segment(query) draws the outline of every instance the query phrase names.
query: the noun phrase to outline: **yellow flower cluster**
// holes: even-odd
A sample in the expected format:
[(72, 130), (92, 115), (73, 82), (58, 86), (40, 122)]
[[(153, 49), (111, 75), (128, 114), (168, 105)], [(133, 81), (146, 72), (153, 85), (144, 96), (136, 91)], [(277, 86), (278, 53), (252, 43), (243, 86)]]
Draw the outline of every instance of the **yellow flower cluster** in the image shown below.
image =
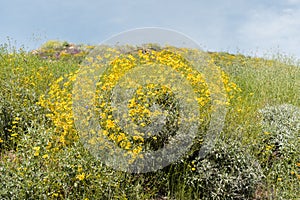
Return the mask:
[(78, 139), (76, 131), (74, 127), (74, 121), (72, 111), (72, 84), (75, 79), (75, 75), (72, 73), (65, 77), (61, 77), (54, 82), (50, 86), (50, 90), (46, 96), (44, 95), (40, 96), (38, 104), (48, 109), (49, 113), (46, 116), (51, 119), (55, 126), (55, 130), (57, 134), (58, 133), (54, 140), (64, 145), (67, 145)]
[[(168, 85), (153, 83), (145, 77), (145, 84), (136, 88), (133, 96), (128, 100), (127, 105), (128, 113), (123, 113), (122, 119), (134, 125), (133, 133), (128, 134), (125, 127), (119, 127), (119, 119), (115, 119), (113, 113), (115, 108), (111, 105), (112, 92), (116, 86), (127, 73), (139, 66), (166, 66), (177, 72), (181, 77), (188, 81), (194, 92), (196, 97), (195, 101), (198, 103), (201, 115), (199, 119), (191, 119), (202, 121), (208, 116), (211, 103), (211, 92), (206, 82), (205, 76), (200, 72), (180, 54), (180, 51), (188, 52), (187, 48), (176, 51), (170, 47), (158, 51), (154, 50), (148, 51), (138, 50), (123, 54), (113, 49), (107, 49), (107, 53), (101, 57), (89, 58), (86, 60), (96, 69), (104, 69), (102, 60), (109, 60), (108, 65), (101, 77), (92, 77), (97, 81), (96, 85), (95, 104), (98, 122), (102, 131), (89, 130), (96, 132), (98, 137), (93, 137), (88, 140), (90, 144), (95, 144), (99, 141), (99, 137), (103, 137), (126, 151), (126, 155), (130, 157), (133, 163), (137, 156), (143, 157), (142, 151), (148, 145), (165, 140), (158, 140), (158, 136), (150, 133), (146, 136), (143, 128), (148, 126), (159, 117), (164, 117), (168, 122), (167, 128), (176, 130), (176, 127), (180, 124), (178, 106), (177, 97)], [(72, 88), (78, 75), (78, 71), (60, 78), (50, 85), (50, 90), (48, 94), (40, 97), (39, 104), (49, 110), (48, 116), (55, 125), (57, 134), (57, 139), (62, 145), (67, 145), (78, 138), (74, 123), (74, 117), (72, 107), (73, 103), (72, 94)], [(218, 68), (221, 73), (221, 78), (228, 96), (227, 106), (236, 97), (240, 90), (235, 83), (231, 82), (225, 72)], [(176, 80), (172, 77), (168, 77), (169, 74), (164, 75), (163, 67), (160, 72), (165, 79), (171, 83)], [(80, 180), (84, 180), (84, 175), (81, 174), (76, 177)], [(133, 83), (128, 82), (128, 87), (131, 87)], [(84, 71), (84, 66), (81, 73), (90, 73)], [(154, 109), (155, 105), (160, 108)], [(86, 125), (89, 119), (87, 119)]]

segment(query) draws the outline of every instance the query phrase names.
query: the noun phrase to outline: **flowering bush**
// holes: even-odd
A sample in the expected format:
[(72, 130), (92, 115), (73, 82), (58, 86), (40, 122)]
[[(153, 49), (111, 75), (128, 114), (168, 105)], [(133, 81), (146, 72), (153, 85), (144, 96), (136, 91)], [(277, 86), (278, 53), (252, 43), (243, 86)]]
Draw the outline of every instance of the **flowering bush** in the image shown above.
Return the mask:
[[(108, 49), (108, 54), (103, 57), (88, 58), (89, 64), (95, 68), (91, 70), (96, 71), (105, 67), (100, 63), (104, 59), (109, 60), (109, 66), (101, 77), (88, 77), (95, 80), (100, 79), (96, 84), (95, 106), (101, 131), (93, 130), (89, 131), (97, 133), (97, 137), (89, 137), (87, 142), (92, 145), (99, 142), (99, 137), (104, 137), (114, 144), (128, 152), (123, 156), (129, 156), (130, 163), (134, 161), (137, 156), (143, 157), (142, 151), (153, 150), (157, 150), (167, 143), (169, 137), (175, 135), (179, 125), (178, 117), (179, 113), (178, 108), (179, 104), (169, 86), (155, 84), (150, 82), (138, 87), (131, 98), (126, 105), (129, 112), (122, 115), (122, 120), (129, 124), (135, 124), (135, 127), (129, 127), (121, 128), (116, 124), (120, 122), (113, 117), (112, 97), (112, 92), (117, 84), (123, 76), (126, 76), (126, 72), (143, 65), (149, 66), (148, 71), (153, 64), (164, 66), (170, 67), (186, 79), (192, 87), (195, 94), (195, 101), (198, 103), (201, 115), (196, 120), (190, 115), (188, 120), (194, 120), (207, 123), (210, 111), (211, 98), (209, 89), (205, 81), (205, 77), (189, 64), (180, 53), (174, 53), (174, 49), (167, 49), (154, 50), (145, 52), (141, 49), (130, 53), (123, 54), (113, 49)], [(79, 70), (75, 72), (58, 79), (50, 86), (49, 93), (40, 97), (39, 104), (50, 111), (47, 115), (53, 122), (56, 128), (57, 136), (54, 140), (63, 145), (67, 145), (79, 139), (76, 131), (72, 106), (74, 102), (72, 94), (72, 87), (78, 77)], [(224, 86), (228, 96), (227, 107), (232, 100), (237, 99), (240, 90), (219, 67), (220, 72)], [(147, 137), (145, 137), (145, 127), (150, 126), (154, 131), (160, 123), (156, 120), (159, 116), (164, 118), (166, 126), (156, 133), (147, 132)], [(169, 78), (170, 83), (173, 80), (170, 74), (163, 74), (162, 78)], [(88, 123), (87, 120), (92, 117), (87, 115), (85, 120), (80, 120), (82, 124)], [(128, 78), (125, 83), (126, 87), (133, 87), (130, 82)], [(85, 92), (80, 94), (78, 98), (88, 98)], [(88, 73), (86, 68), (80, 73)], [(91, 81), (82, 79), (81, 83)], [(111, 148), (109, 144), (102, 144), (102, 147), (106, 145)], [(85, 106), (93, 108), (93, 104)], [(199, 142), (203, 135), (199, 134)], [(131, 131), (131, 136), (125, 131)], [(88, 111), (84, 110), (81, 116)], [(88, 91), (88, 87), (82, 91)]]

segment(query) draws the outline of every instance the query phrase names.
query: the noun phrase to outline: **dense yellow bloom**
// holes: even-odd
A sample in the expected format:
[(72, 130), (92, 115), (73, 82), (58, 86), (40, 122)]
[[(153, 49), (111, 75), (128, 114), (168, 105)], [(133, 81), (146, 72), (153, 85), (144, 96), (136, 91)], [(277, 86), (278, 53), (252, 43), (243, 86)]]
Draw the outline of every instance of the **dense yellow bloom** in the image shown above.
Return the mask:
[[(103, 67), (100, 63), (104, 59), (108, 60), (108, 67), (101, 77), (89, 77), (89, 80), (81, 80), (82, 82), (86, 81), (86, 86), (93, 80), (98, 80), (96, 83), (95, 105), (86, 105), (87, 108), (95, 106), (98, 119), (101, 130), (98, 134), (99, 137), (104, 137), (111, 142), (126, 151), (128, 156), (134, 160), (137, 156), (143, 157), (143, 152), (145, 145), (150, 140), (145, 140), (143, 131), (133, 130), (133, 135), (126, 133), (123, 127), (119, 127), (117, 119), (114, 118), (112, 114), (114, 110), (111, 104), (111, 93), (115, 87), (129, 71), (139, 66), (156, 64), (158, 66), (166, 66), (175, 71), (183, 78), (187, 80), (196, 95), (196, 99), (188, 99), (191, 101), (195, 100), (198, 103), (201, 115), (199, 119), (186, 119), (189, 120), (198, 120), (203, 123), (210, 110), (212, 92), (209, 88), (206, 82), (206, 77), (184, 58), (181, 53), (177, 50), (170, 47), (159, 51), (145, 52), (141, 50), (128, 54), (121, 54), (112, 49), (107, 49), (106, 55), (86, 59), (94, 68), (84, 70), (79, 73), (84, 74), (92, 74)], [(128, 113), (123, 113), (123, 118), (134, 125), (134, 127), (145, 128), (151, 125), (155, 120), (160, 119), (169, 120), (169, 128), (174, 128), (182, 122), (175, 119), (179, 116), (178, 108), (177, 97), (168, 84), (178, 81), (173, 75), (165, 70), (160, 70), (159, 73), (162, 81), (169, 82), (165, 85), (161, 84), (153, 83), (145, 75), (145, 84), (138, 87), (133, 94), (127, 105)], [(41, 96), (39, 100), (39, 104), (48, 109), (49, 113), (46, 115), (54, 124), (57, 135), (53, 139), (63, 145), (67, 145), (79, 139), (74, 123), (74, 114), (72, 108), (73, 103), (72, 88), (76, 80), (79, 71), (59, 78), (50, 85), (50, 90), (47, 95)], [(221, 73), (221, 77), (228, 96), (228, 101), (225, 105), (230, 105), (232, 101), (236, 99), (240, 90), (236, 84), (231, 81), (225, 72), (218, 68)], [(96, 137), (95, 130), (91, 130), (89, 134), (94, 133), (95, 137), (87, 139), (91, 145), (95, 145), (100, 140)], [(131, 88), (135, 87), (135, 81), (128, 79), (124, 88)], [(159, 136), (152, 136), (152, 141), (159, 141)], [(87, 120), (81, 123), (88, 126), (90, 115)], [(84, 179), (84, 175), (80, 174), (77, 178)], [(186, 48), (179, 51), (187, 52)], [(84, 93), (79, 98), (85, 98)], [(222, 91), (212, 91), (217, 93), (221, 93)], [(211, 60), (207, 63), (212, 63), (215, 61)]]

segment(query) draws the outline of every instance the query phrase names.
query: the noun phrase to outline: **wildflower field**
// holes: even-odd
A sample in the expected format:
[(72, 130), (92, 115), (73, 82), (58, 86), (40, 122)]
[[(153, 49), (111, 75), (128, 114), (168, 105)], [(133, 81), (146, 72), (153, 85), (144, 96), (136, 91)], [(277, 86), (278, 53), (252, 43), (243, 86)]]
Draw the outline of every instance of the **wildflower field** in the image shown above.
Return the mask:
[[(205, 74), (200, 73), (183, 58), (182, 52), (191, 56), (200, 54), (198, 50), (169, 47), (149, 46), (145, 48), (133, 48), (129, 53), (119, 52), (105, 47), (108, 53), (101, 57), (89, 58), (89, 52), (94, 50), (95, 46), (69, 44), (68, 42), (49, 41), (33, 52), (26, 52), (5, 44), (0, 47), (0, 199), (300, 199), (300, 66), (295, 60), (278, 55), (271, 59), (266, 59), (226, 53), (207, 52), (206, 64), (215, 66), (215, 73), (220, 75), (224, 91), (219, 91), (216, 85), (209, 87), (205, 80)], [(169, 68), (177, 73), (184, 80), (181, 84), (188, 84), (194, 95), (193, 99), (183, 93), (182, 99), (193, 102), (184, 107), (195, 115), (187, 115), (181, 111), (182, 104), (177, 100), (178, 96), (171, 87), (153, 82), (154, 78), (161, 78), (157, 74), (137, 87), (126, 101), (125, 110), (120, 119), (116, 118), (114, 107), (111, 102), (115, 97), (111, 93), (133, 85), (126, 81), (123, 86), (116, 86), (129, 71), (140, 65), (149, 66), (147, 70), (157, 72), (151, 66), (161, 67), (161, 73), (167, 73)], [(144, 173), (131, 173), (121, 169), (147, 157), (147, 151), (157, 151), (173, 140), (180, 131), (182, 125), (186, 131), (193, 123), (199, 124), (193, 143), (180, 159), (164, 158), (171, 160), (167, 166)], [(223, 105), (227, 110), (223, 127), (214, 144), (205, 156), (199, 156), (199, 152), (204, 143), (213, 112), (212, 88), (217, 95), (226, 95), (226, 101), (217, 103)], [(94, 105), (86, 104), (84, 109), (74, 110), (74, 104), (85, 100), (88, 83), (96, 79)], [(118, 170), (103, 161), (107, 155), (116, 155)], [(91, 77), (87, 81), (85, 70), (103, 70), (102, 77)], [(99, 129), (88, 128), (89, 135), (81, 132), (92, 123), (98, 123)], [(94, 157), (93, 150), (102, 152), (100, 158)], [(94, 122), (88, 109), (94, 106)], [(108, 67), (104, 69), (101, 64), (104, 59), (108, 63)], [(172, 83), (175, 89), (182, 89), (182, 85)], [(112, 148), (112, 144), (123, 150), (119, 152)], [(81, 91), (74, 94), (75, 87), (80, 87)], [(163, 119), (164, 125), (155, 119)], [(86, 63), (93, 67), (85, 69)], [(148, 126), (152, 131), (145, 133)], [(192, 107), (188, 105), (196, 105), (197, 111)], [(163, 77), (172, 76), (171, 72)], [(183, 131), (182, 135), (189, 133)]]

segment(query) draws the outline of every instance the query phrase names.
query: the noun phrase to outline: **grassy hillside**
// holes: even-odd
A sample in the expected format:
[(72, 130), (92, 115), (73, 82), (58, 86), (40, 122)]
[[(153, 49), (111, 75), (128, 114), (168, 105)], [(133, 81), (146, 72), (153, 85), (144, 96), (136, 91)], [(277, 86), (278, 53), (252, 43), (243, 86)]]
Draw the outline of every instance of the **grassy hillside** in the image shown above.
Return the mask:
[[(136, 65), (157, 62), (175, 68), (190, 82), (200, 104), (202, 125), (193, 146), (184, 157), (160, 170), (153, 172), (134, 174), (115, 170), (99, 160), (95, 159), (91, 153), (83, 147), (74, 124), (73, 102), (72, 89), (80, 69), (94, 46), (74, 45), (66, 42), (50, 41), (31, 53), (13, 49), (5, 44), (0, 47), (0, 180), (0, 197), (4, 199), (295, 199), (299, 198), (300, 175), (300, 68), (279, 57), (272, 60), (222, 53), (208, 52), (209, 59), (217, 68), (221, 75), (227, 98), (226, 106), (227, 110), (224, 127), (214, 146), (204, 158), (198, 156), (210, 118), (212, 102), (209, 89), (198, 72), (181, 57), (166, 48), (138, 49), (117, 58), (109, 57), (111, 66), (99, 84), (100, 89), (97, 94), (101, 100), (98, 112), (102, 114), (99, 122), (112, 142), (124, 149), (133, 157), (143, 154), (143, 148), (156, 149), (162, 147), (176, 128), (172, 123), (158, 137), (152, 136), (145, 140), (141, 137), (130, 138), (115, 126), (110, 104), (111, 97), (109, 92), (114, 87), (114, 83), (129, 69)], [(170, 120), (176, 121), (178, 115), (171, 91), (161, 86), (147, 84), (135, 97), (140, 100), (130, 107), (133, 122), (143, 126), (150, 123), (151, 113), (144, 99), (150, 99), (147, 103), (160, 102), (168, 95), (168, 100), (162, 103), (170, 116)], [(147, 96), (149, 92), (154, 94), (155, 98)]]

